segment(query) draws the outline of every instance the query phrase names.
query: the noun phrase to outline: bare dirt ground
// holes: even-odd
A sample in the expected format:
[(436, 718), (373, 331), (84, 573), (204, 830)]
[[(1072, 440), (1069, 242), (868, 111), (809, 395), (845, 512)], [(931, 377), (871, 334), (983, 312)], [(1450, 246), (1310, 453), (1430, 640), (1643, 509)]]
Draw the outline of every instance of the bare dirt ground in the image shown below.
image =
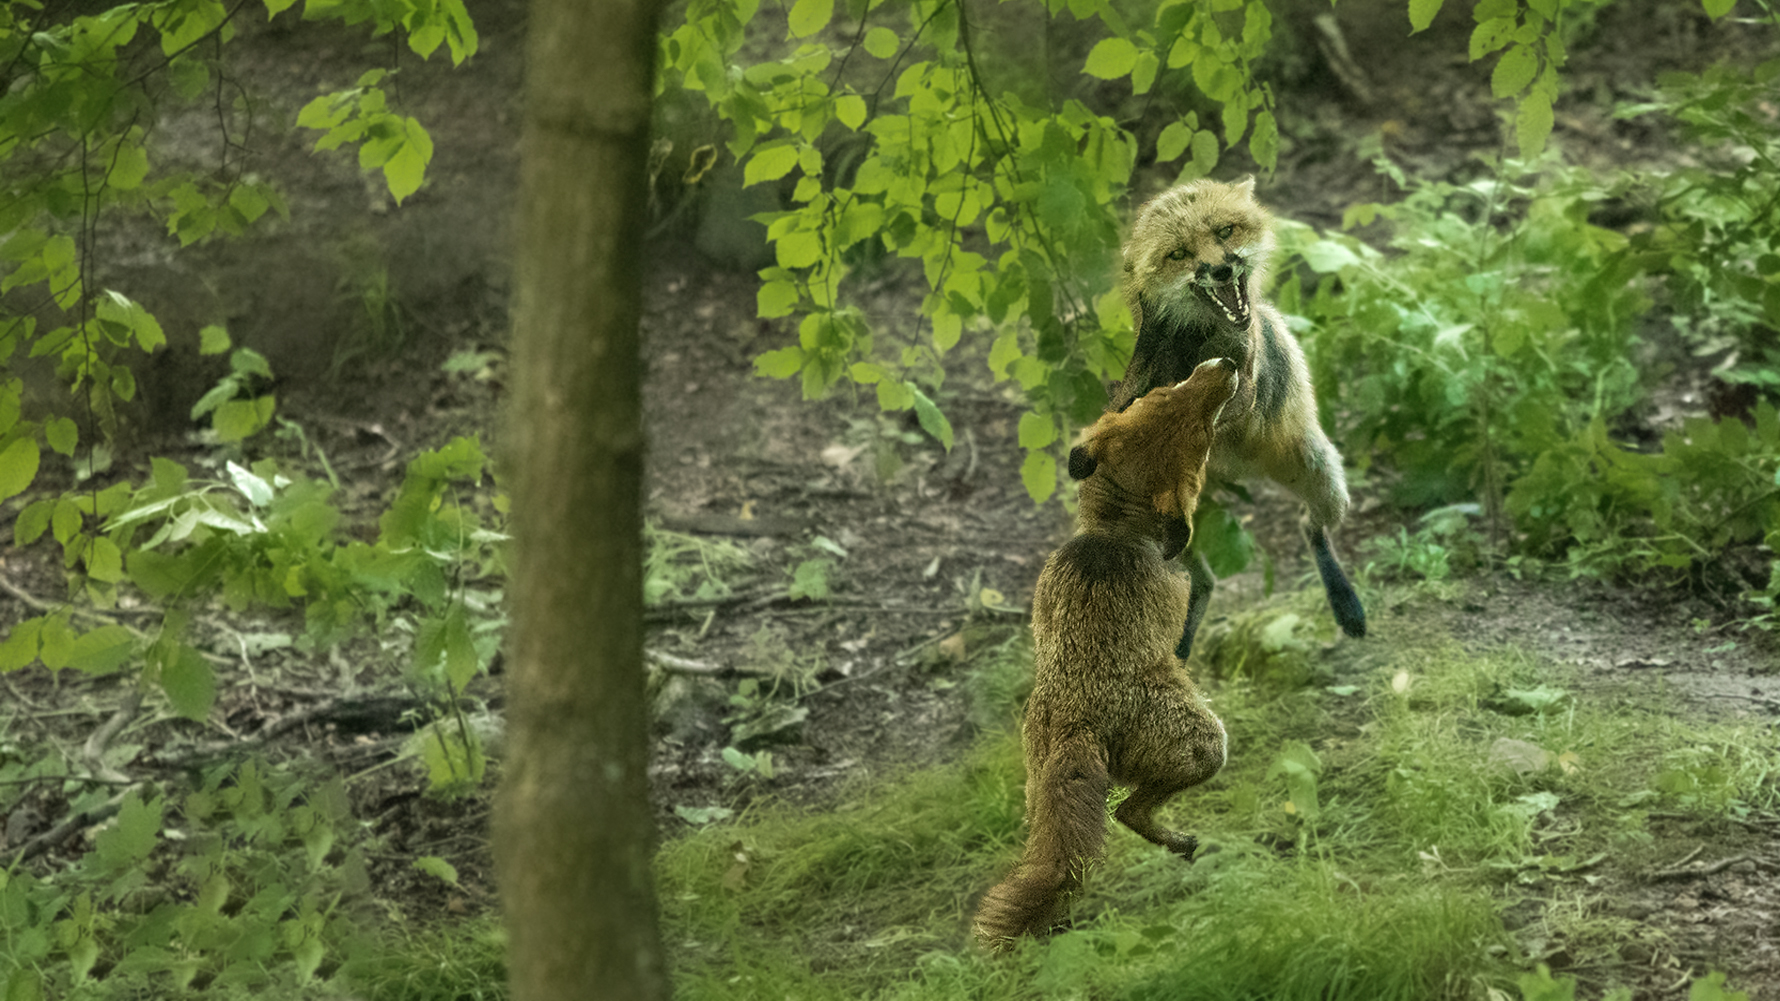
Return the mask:
[[(651, 243), (644, 332), (648, 515), (662, 527), (746, 545), (767, 576), (725, 599), (652, 611), (650, 650), (726, 672), (706, 678), (656, 664), (652, 683), (662, 699), (651, 775), (663, 837), (689, 829), (677, 808), (741, 807), (760, 795), (820, 807), (848, 781), (949, 760), (976, 733), (960, 676), (972, 653), (1017, 637), (1040, 565), (1070, 527), (1058, 503), (1035, 508), (1018, 481), (1017, 390), (991, 382), (981, 361), (961, 359), (941, 401), (960, 439), (949, 455), (898, 415), (880, 416), (871, 398), (801, 402), (795, 384), (754, 377), (751, 358), (795, 336), (785, 324), (755, 319), (755, 279), (702, 257), (678, 231)], [(503, 396), (498, 363), (481, 379), (442, 374), (438, 363), (457, 349), (501, 349), (506, 331), (505, 221), (515, 180), (521, 4), (473, 3), (485, 49), (462, 71), (404, 61), (403, 97), (436, 137), (431, 186), (401, 209), (382, 204), (346, 161), (309, 156), (306, 137), (264, 133), (266, 170), (290, 186), (295, 221), (250, 242), (176, 258), (162, 247), (157, 267), (216, 276), (238, 341), (264, 350), (283, 375), (282, 413), (304, 425), (350, 482), (340, 506), (372, 523), (415, 451), (475, 431), (498, 453)], [(364, 640), (323, 661), (277, 652), (225, 677), (216, 716), (203, 728), (151, 710), (130, 727), (125, 772), (153, 772), (170, 749), (278, 728), (270, 753), (317, 758), (351, 776), (355, 808), (381, 842), (373, 874), (378, 893), (410, 917), (444, 919), (493, 907), (486, 795), (449, 803), (423, 796), (413, 770), (385, 767), (403, 738), (400, 653)], [(1498, 148), (1486, 68), (1463, 61), (1468, 22), (1457, 10), (1409, 43), (1400, 5), (1377, 12), (1340, 8), (1345, 40), (1363, 68), (1358, 89), (1306, 30), (1281, 56), (1287, 149), (1262, 195), (1277, 213), (1329, 226), (1346, 204), (1387, 194), (1355, 152), (1358, 138), (1378, 131), (1411, 172), (1464, 175), (1469, 151)], [(1404, 615), (1446, 615), (1453, 634), (1481, 650), (1511, 645), (1536, 658), (1575, 665), (1600, 698), (1659, 689), (1676, 714), (1780, 720), (1780, 678), (1772, 645), (1746, 638), (1733, 649), (1690, 624), (1728, 614), (1707, 596), (1596, 583), (1522, 581), (1500, 573), (1474, 578), (1444, 607), (1374, 608), (1374, 635), (1331, 656), (1385, 646)], [(1686, 5), (1626, 2), (1599, 15), (1598, 46), (1576, 43), (1556, 140), (1585, 163), (1665, 154), (1643, 127), (1610, 121), (1604, 110), (1664, 69), (1702, 64), (1723, 39)], [(1607, 884), (1600, 902), (1703, 955), (1732, 956), (1733, 982), (1757, 998), (1780, 998), (1780, 886), (1773, 867), (1736, 866), (1692, 879)], [(242, 75), (283, 123), (321, 86), (343, 87), (379, 49), (284, 17), (243, 39)], [(35, 668), (4, 678), (13, 740), (77, 748), (123, 699), (129, 679), (57, 677)], [(802, 723), (772, 747), (777, 774), (745, 783), (721, 753), (732, 741), (729, 697), (749, 668), (789, 659), (800, 666)], [(366, 241), (387, 264), (406, 333), (392, 351), (354, 353), (356, 293), (341, 293), (343, 247)], [(1780, 858), (1780, 824), (1700, 821), (1662, 818), (1677, 842), (1704, 845), (1704, 858)], [(22, 596), (59, 597), (57, 555), (42, 547), (6, 553), (0, 571), (16, 590), (0, 600), (0, 623), (30, 614)], [(1251, 522), (1291, 588), (1308, 566), (1290, 503), (1263, 488)], [(1364, 541), (1414, 521), (1361, 490), (1338, 547), (1358, 566)], [(14, 803), (5, 825), (8, 845), (42, 833), (68, 806), (49, 791)], [(800, 559), (832, 557), (827, 602), (774, 599)], [(143, 467), (149, 454), (193, 460), (204, 451), (165, 423), (118, 462), (119, 473)], [(871, 285), (873, 311), (909, 322), (919, 283), (891, 271)], [(1682, 971), (1651, 956), (1624, 958), (1650, 998), (1684, 996)], [(157, 416), (177, 423), (200, 376), (166, 372)], [(1211, 615), (1224, 616), (1259, 595), (1259, 572), (1224, 581)], [(462, 877), (458, 890), (414, 874), (406, 860), (421, 853), (448, 857)], [(78, 831), (42, 858), (50, 866), (86, 848)], [(172, 315), (198, 316), (215, 303), (168, 301)], [(499, 710), (498, 674), (471, 693)], [(228, 633), (216, 630), (212, 649), (231, 656)]]

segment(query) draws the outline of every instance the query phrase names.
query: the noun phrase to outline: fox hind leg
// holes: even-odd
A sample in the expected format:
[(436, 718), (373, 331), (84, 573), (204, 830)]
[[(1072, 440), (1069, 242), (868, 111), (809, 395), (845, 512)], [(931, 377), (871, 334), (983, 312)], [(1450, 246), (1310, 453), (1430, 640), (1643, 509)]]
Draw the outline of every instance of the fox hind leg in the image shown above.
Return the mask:
[(1156, 693), (1144, 732), (1133, 738), (1132, 745), (1121, 758), (1114, 780), (1132, 786), (1131, 794), (1116, 808), (1115, 818), (1142, 837), (1192, 862), (1197, 849), (1195, 836), (1163, 827), (1154, 819), (1154, 811), (1175, 794), (1208, 780), (1222, 768), (1227, 757), (1227, 735), (1221, 722), (1192, 693), (1178, 690)]
[(1179, 790), (1162, 785), (1148, 784), (1137, 787), (1120, 805), (1115, 812), (1116, 818), (1140, 836), (1172, 852), (1188, 862), (1192, 862), (1198, 846), (1197, 838), (1193, 835), (1164, 828), (1153, 819), (1153, 811)]

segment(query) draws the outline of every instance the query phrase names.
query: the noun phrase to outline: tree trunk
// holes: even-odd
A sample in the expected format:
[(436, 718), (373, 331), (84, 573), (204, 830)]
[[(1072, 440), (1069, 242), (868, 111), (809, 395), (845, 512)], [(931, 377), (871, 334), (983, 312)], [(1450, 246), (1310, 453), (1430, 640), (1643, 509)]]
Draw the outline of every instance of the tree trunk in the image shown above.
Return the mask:
[(533, 0), (530, 15), (514, 312), (514, 398), (507, 431), (514, 534), (508, 679), (510, 740), (494, 833), (509, 944), (510, 980), (514, 1001), (603, 998), (662, 1000), (669, 994), (650, 873), (654, 834), (646, 787), (647, 736), (642, 663), (640, 494), (643, 468), (638, 323), (656, 0)]

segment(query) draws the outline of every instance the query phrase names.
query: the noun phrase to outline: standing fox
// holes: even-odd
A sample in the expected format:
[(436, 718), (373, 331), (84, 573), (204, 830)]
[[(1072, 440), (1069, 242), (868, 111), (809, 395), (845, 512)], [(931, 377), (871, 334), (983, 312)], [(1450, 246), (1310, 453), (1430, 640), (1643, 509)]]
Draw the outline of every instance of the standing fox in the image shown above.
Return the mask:
[(1035, 684), (1023, 723), (1028, 843), (1014, 871), (984, 896), (974, 921), (975, 935), (990, 950), (1005, 949), (1021, 934), (1045, 934), (1060, 921), (1086, 864), (1098, 857), (1104, 839), (1106, 798), (1112, 782), (1132, 787), (1115, 816), (1136, 833), (1190, 861), (1198, 844), (1193, 836), (1159, 827), (1151, 815), (1168, 797), (1213, 776), (1225, 763), (1227, 747), (1223, 724), (1207, 709), (1173, 648), (1189, 602), (1189, 584), (1166, 566), (1188, 538), (1220, 412), (1243, 383), (1236, 362), (1222, 358), (1202, 362), (1183, 383), (1155, 389), (1123, 410), (1104, 414), (1070, 453), (1068, 471), (1081, 481), (1077, 534), (1049, 558), (1036, 585), (1033, 606)]
[[(1309, 541), (1336, 621), (1349, 637), (1365, 636), (1365, 609), (1331, 550), (1326, 533), (1344, 518), (1349, 500), (1341, 458), (1317, 422), (1315, 399), (1302, 352), (1278, 310), (1260, 298), (1274, 244), (1270, 215), (1253, 199), (1253, 177), (1233, 185), (1204, 180), (1179, 185), (1142, 206), (1123, 251), (1121, 290), (1138, 330), (1134, 353), (1108, 411), (1120, 412), (1155, 387), (1175, 384), (1208, 358), (1235, 359), (1243, 384), (1219, 423), (1209, 462), (1210, 475), (1233, 481), (1260, 473), (1282, 484), (1306, 505)], [(1187, 658), (1216, 581), (1204, 557), (1190, 549), (1185, 560), (1193, 592), (1177, 652)]]

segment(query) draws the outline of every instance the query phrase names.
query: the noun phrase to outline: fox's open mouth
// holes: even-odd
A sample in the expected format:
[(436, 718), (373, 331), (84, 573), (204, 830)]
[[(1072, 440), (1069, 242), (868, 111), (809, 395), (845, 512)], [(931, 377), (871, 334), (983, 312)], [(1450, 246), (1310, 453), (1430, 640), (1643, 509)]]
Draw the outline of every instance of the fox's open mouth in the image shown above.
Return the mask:
[(1250, 319), (1250, 306), (1246, 285), (1246, 274), (1239, 273), (1231, 281), (1216, 284), (1208, 277), (1201, 277), (1193, 286), (1209, 302), (1222, 311), (1230, 322), (1240, 325), (1247, 325)]

